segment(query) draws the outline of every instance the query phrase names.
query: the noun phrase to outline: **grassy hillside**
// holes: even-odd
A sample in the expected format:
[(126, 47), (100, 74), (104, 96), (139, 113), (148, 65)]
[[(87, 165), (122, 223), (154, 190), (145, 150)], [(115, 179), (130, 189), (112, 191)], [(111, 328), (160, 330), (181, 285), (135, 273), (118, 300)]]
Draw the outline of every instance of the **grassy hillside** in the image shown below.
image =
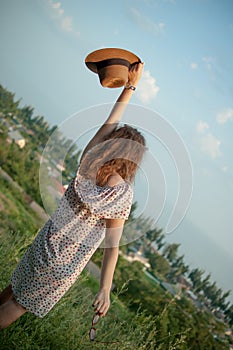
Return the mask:
[[(226, 301), (230, 291), (225, 292), (200, 269), (192, 269), (186, 264), (184, 256), (179, 256), (179, 243), (168, 244), (162, 229), (152, 227), (149, 218), (141, 217), (134, 220), (134, 212), (138, 203), (133, 203), (128, 228), (128, 234), (132, 234), (131, 230), (146, 231), (145, 235), (132, 243), (121, 247), (121, 251), (114, 276), (115, 288), (111, 294), (112, 305), (106, 317), (97, 324), (98, 334), (96, 342), (90, 342), (88, 337), (93, 311), (91, 305), (99, 288), (98, 282), (85, 270), (70, 290), (44, 319), (40, 319), (28, 313), (8, 328), (0, 332), (0, 350), (49, 349), (63, 350), (84, 349), (102, 349), (137, 350), (168, 349), (184, 350), (188, 349), (199, 350), (213, 349), (218, 350), (228, 349), (232, 342), (233, 306)], [(43, 222), (29, 206), (31, 199), (43, 206), (39, 185), (39, 171), (41, 155), (48, 139), (57, 127), (51, 127), (43, 117), (34, 116), (33, 107), (27, 106), (19, 109), (19, 101), (14, 102), (14, 95), (0, 85), (0, 167), (16, 182), (16, 188), (0, 176), (0, 288), (4, 288), (8, 283), (12, 272), (20, 258), (33, 240)], [(68, 150), (63, 173), (64, 183), (68, 183), (75, 171), (80, 153), (71, 141), (58, 134), (54, 142), (55, 147), (50, 158), (49, 167), (47, 161), (44, 171), (50, 185), (56, 177), (56, 172), (63, 149)], [(20, 132), (26, 143), (21, 149), (10, 136), (12, 130)], [(98, 249), (92, 258), (93, 262), (100, 266), (102, 258), (102, 249)], [(145, 265), (141, 260), (132, 262), (132, 252), (150, 263), (145, 275)]]
[[(168, 334), (164, 338), (157, 338), (157, 326), (163, 317), (163, 313), (155, 317), (147, 316), (141, 311), (134, 312), (129, 311), (128, 307), (120, 300), (120, 292), (116, 292), (111, 295), (112, 304), (106, 317), (100, 320), (96, 327), (98, 333), (96, 342), (89, 342), (88, 334), (93, 314), (91, 305), (98, 288), (98, 282), (85, 271), (84, 271), (76, 283), (48, 315), (44, 318), (40, 319), (29, 313), (24, 315), (15, 323), (8, 328), (0, 332), (0, 349), (8, 350), (43, 349), (69, 350), (78, 349), (148, 349), (174, 349), (174, 342), (176, 349), (187, 349), (184, 342), (185, 336), (181, 334), (176, 334), (176, 340)], [(0, 288), (4, 288), (8, 284), (11, 273), (22, 255), (35, 236), (42, 222), (30, 209), (20, 193), (9, 185), (6, 181), (0, 178), (1, 193), (0, 198), (1, 217), (0, 224), (0, 263), (1, 269)]]

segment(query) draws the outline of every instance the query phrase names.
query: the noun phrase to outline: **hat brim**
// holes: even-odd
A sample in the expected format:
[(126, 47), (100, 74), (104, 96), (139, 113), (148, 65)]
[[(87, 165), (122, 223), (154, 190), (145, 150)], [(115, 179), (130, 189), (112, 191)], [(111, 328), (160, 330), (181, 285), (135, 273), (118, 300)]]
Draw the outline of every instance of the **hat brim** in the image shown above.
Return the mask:
[(140, 58), (130, 51), (118, 48), (106, 48), (104, 49), (100, 49), (93, 52), (88, 55), (85, 59), (85, 63), (88, 68), (89, 69), (95, 73), (98, 73), (97, 64), (97, 63), (105, 60), (116, 59), (120, 59), (128, 61), (130, 65), (137, 62), (141, 62)]

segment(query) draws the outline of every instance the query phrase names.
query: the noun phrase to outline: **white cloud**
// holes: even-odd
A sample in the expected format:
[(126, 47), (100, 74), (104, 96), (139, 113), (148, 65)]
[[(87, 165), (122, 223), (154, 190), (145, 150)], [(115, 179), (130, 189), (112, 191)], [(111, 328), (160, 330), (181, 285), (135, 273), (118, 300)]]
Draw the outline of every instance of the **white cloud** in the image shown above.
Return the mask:
[(214, 57), (210, 56), (204, 56), (203, 58), (202, 56), (202, 61), (205, 62), (205, 63), (207, 70), (210, 70), (208, 71), (212, 70), (212, 66), (215, 60)]
[(59, 2), (54, 3), (51, 1), (49, 1), (51, 5), (52, 8), (56, 9), (60, 9), (61, 5), (61, 3)]
[(227, 167), (226, 165), (222, 167), (221, 169), (225, 174), (228, 170), (228, 165)]
[(208, 73), (210, 81), (213, 83), (216, 83), (217, 78), (219, 75), (219, 70), (217, 66), (216, 65), (216, 61), (217, 61), (215, 57), (209, 56), (205, 56), (201, 58), (204, 63), (204, 65)]
[(158, 25), (158, 27), (162, 32), (165, 27), (165, 24), (163, 22), (159, 22)]
[(200, 138), (200, 145), (201, 151), (209, 156), (213, 159), (217, 158), (217, 157), (221, 156), (220, 148), (221, 142), (221, 141), (215, 137), (210, 133), (208, 133), (208, 134)]
[(205, 130), (209, 128), (209, 126), (207, 122), (199, 121), (196, 126), (196, 128), (197, 132), (201, 134), (205, 132)]
[(48, 3), (52, 11), (52, 16), (55, 18), (61, 17), (64, 13), (64, 9), (61, 8), (61, 2), (53, 2), (52, 0), (48, 0)]
[(193, 61), (190, 65), (191, 69), (194, 70), (198, 68), (198, 64), (194, 62)]
[(53, 0), (47, 0), (47, 2), (49, 6), (52, 18), (56, 20), (60, 27), (63, 31), (72, 33), (79, 37), (80, 33), (74, 30), (73, 25), (73, 20), (71, 16), (66, 16), (63, 8), (61, 2), (53, 2)]
[(217, 114), (217, 118), (216, 119), (219, 124), (223, 124), (227, 122), (229, 120), (233, 120), (233, 110), (232, 108), (229, 108), (225, 109)]
[(68, 16), (64, 16), (66, 17), (62, 18), (61, 23), (61, 27), (64, 31), (71, 32), (73, 31), (72, 24), (72, 18)]
[(137, 88), (138, 92), (137, 97), (138, 95), (139, 100), (144, 103), (148, 103), (157, 96), (158, 93), (160, 89), (156, 84), (156, 79), (153, 77), (151, 75), (149, 70), (147, 70), (143, 72), (142, 76)]
[(149, 18), (141, 13), (141, 12), (134, 8), (130, 8), (130, 13), (132, 17), (135, 22), (141, 29), (154, 35), (157, 36), (163, 33), (164, 31), (165, 25), (163, 22), (159, 22), (157, 23), (153, 21)]

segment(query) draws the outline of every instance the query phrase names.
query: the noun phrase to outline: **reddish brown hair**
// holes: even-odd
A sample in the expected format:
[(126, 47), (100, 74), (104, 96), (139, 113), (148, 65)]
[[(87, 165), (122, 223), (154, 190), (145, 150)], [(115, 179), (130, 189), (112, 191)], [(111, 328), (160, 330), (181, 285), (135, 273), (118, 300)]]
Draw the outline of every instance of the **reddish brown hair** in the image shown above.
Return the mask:
[(104, 186), (107, 182), (108, 178), (113, 172), (117, 172), (124, 180), (132, 182), (143, 156), (145, 149), (145, 141), (144, 136), (136, 129), (126, 124), (120, 128), (116, 126), (112, 132), (105, 138), (105, 140), (87, 152), (82, 163), (81, 171), (82, 175), (96, 182), (97, 185)]

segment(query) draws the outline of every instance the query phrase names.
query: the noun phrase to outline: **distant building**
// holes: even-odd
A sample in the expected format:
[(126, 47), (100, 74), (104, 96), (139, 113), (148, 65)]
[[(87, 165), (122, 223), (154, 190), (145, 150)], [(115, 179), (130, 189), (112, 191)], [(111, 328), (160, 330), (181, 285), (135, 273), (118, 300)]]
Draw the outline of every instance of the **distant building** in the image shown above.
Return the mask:
[(10, 130), (8, 133), (8, 141), (12, 142), (13, 141), (21, 148), (23, 148), (25, 146), (26, 142), (25, 138), (16, 130)]
[(187, 290), (186, 293), (186, 297), (187, 295), (190, 301), (191, 299), (191, 301), (194, 305), (200, 309), (202, 309), (202, 305), (203, 306), (201, 302), (199, 301), (198, 296), (191, 291), (192, 290)]
[(62, 172), (63, 171), (65, 171), (67, 169), (64, 167), (65, 166), (59, 163), (57, 164), (56, 165), (57, 169)]
[[(61, 161), (58, 161), (58, 162), (53, 159), (50, 159), (50, 163), (54, 165), (57, 169), (58, 171), (59, 169), (59, 172), (65, 171), (66, 169), (64, 165)], [(42, 151), (43, 153), (43, 148)]]
[(190, 299), (194, 301), (198, 300), (197, 294), (196, 296), (191, 290), (187, 290), (189, 291), (186, 291), (186, 293), (189, 297)]
[(53, 179), (53, 183), (56, 187), (57, 192), (60, 193), (60, 196), (64, 196), (62, 195), (64, 194), (66, 189), (60, 182), (55, 179)]
[(140, 252), (135, 253), (131, 252), (130, 252), (127, 257), (125, 257), (129, 262), (138, 261), (143, 264), (146, 268), (150, 268), (151, 267), (149, 263), (149, 259), (146, 258), (142, 256)]
[(33, 130), (29, 129), (27, 131), (28, 135), (34, 136), (35, 134), (35, 132)]
[(166, 282), (162, 281), (160, 284), (161, 288), (162, 287), (176, 298), (176, 299), (180, 300), (181, 298), (178, 291), (177, 290), (178, 288), (176, 286)]
[(178, 277), (177, 275), (177, 283), (179, 283), (182, 289), (188, 290), (191, 289), (192, 286), (190, 282), (188, 281), (187, 280), (183, 275), (179, 275)]
[(150, 278), (156, 282), (158, 284), (160, 284), (162, 281), (154, 275), (153, 275), (145, 269), (144, 268), (144, 273)]

